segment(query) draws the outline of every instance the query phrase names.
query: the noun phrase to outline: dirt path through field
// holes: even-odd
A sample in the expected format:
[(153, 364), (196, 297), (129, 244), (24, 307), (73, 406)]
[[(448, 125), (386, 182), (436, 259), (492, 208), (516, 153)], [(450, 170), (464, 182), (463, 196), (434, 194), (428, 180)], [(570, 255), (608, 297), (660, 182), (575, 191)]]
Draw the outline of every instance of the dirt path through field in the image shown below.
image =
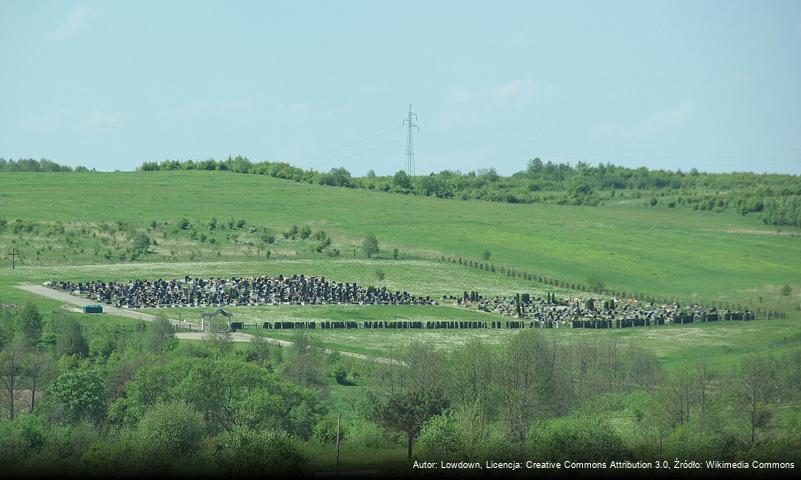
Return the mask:
[[(97, 303), (87, 299), (41, 285), (17, 285), (18, 288), (31, 293), (54, 300), (60, 301), (80, 307)], [(147, 321), (154, 321), (157, 317), (153, 315), (110, 306), (103, 305), (104, 313), (112, 315)], [(354, 352), (338, 351), (341, 355), (365, 360), (369, 359), (378, 363), (404, 365), (402, 361), (381, 357), (372, 357)], [(200, 331), (194, 332), (176, 332), (176, 338), (186, 340), (204, 340), (205, 333)], [(251, 342), (254, 335), (239, 332), (231, 333), (231, 340), (238, 343)], [(200, 329), (198, 324), (167, 318), (171, 324), (181, 328)], [(284, 347), (291, 347), (293, 342), (265, 337), (266, 342)], [(333, 352), (329, 348), (325, 352)]]

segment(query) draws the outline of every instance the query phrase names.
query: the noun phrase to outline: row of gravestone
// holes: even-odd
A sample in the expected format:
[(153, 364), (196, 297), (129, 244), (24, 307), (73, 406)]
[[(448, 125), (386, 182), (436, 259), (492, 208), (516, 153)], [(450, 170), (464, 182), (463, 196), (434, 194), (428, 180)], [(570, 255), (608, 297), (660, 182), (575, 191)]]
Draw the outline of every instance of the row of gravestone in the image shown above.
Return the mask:
[(757, 319), (755, 313), (750, 311), (744, 312), (727, 312), (721, 313), (717, 312), (713, 313), (707, 313), (695, 316), (689, 313), (678, 315), (672, 322), (682, 324), (689, 323), (693, 323), (694, 321), (703, 322), (728, 321), (749, 321)]
[[(532, 328), (553, 328), (554, 323), (550, 321), (535, 321), (495, 321), (489, 322), (461, 321), (366, 321), (361, 323), (353, 321), (327, 321), (319, 322), (319, 329), (356, 329), (360, 328), (371, 329), (480, 329), (489, 328), (494, 329), (507, 328), (511, 329)], [(573, 320), (570, 325), (573, 328), (597, 329), (622, 328), (657, 325), (665, 325), (664, 318), (650, 319), (633, 318), (635, 319)], [(706, 322), (740, 320), (749, 321), (755, 318), (753, 313), (728, 312), (721, 315), (716, 313), (706, 314), (696, 317), (689, 314), (678, 316), (672, 321), (676, 324), (687, 324), (695, 321)], [(264, 322), (262, 326), (266, 329), (284, 330), (291, 329), (314, 329), (318, 328), (318, 322), (310, 321), (302, 322), (278, 321), (276, 322)], [(231, 331), (241, 330), (244, 325), (240, 322), (230, 322)]]
[[(535, 321), (509, 321), (505, 322), (499, 321), (485, 322), (469, 321), (366, 321), (361, 323), (352, 321), (330, 321), (318, 322), (311, 321), (303, 322), (278, 321), (276, 322), (263, 322), (262, 327), (266, 329), (282, 330), (293, 329), (314, 329), (318, 328), (323, 329), (355, 329), (359, 328), (370, 329), (479, 329), (490, 328), (494, 329), (507, 328), (513, 329), (526, 328), (552, 328), (553, 322), (547, 321), (543, 322)], [(243, 325), (239, 322), (231, 322), (231, 330), (241, 329)]]

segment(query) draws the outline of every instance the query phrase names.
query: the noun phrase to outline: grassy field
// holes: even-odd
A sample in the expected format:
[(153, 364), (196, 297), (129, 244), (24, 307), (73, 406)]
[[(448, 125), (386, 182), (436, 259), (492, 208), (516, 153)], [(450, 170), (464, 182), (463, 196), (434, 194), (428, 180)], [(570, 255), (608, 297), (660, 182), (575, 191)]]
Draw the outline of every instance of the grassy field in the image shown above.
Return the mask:
[[(758, 303), (759, 297), (787, 309), (801, 302), (801, 242), (798, 229), (767, 228), (756, 219), (733, 214), (667, 209), (649, 209), (632, 205), (585, 207), (498, 204), (435, 199), (301, 184), (264, 177), (215, 172), (137, 172), (133, 173), (0, 174), (0, 211), (7, 220), (82, 222), (123, 220), (144, 225), (154, 221), (175, 221), (182, 216), (197, 224), (216, 218), (240, 218), (281, 231), (293, 223), (323, 229), (336, 239), (344, 255), (350, 255), (365, 233), (372, 232), (380, 239), (385, 258), (394, 247), (411, 256), (426, 257), (449, 255), (478, 260), (485, 250), (492, 252), (491, 262), (576, 283), (586, 283), (589, 276), (597, 276), (610, 288), (673, 297)], [(785, 283), (794, 291), (788, 298), (778, 293)], [(320, 266), (328, 259), (320, 255)]]
[[(539, 292), (543, 287), (532, 282), (444, 263), (418, 260), (398, 261), (375, 259), (344, 259), (332, 260), (296, 259), (292, 260), (262, 260), (257, 262), (141, 263), (35, 267), (23, 267), (0, 275), (0, 302), (18, 303), (34, 300), (49, 311), (61, 311), (61, 302), (42, 299), (12, 287), (25, 282), (40, 283), (56, 277), (84, 281), (135, 278), (173, 278), (187, 274), (205, 276), (272, 274), (317, 274), (344, 281), (355, 281), (367, 284), (382, 284), (393, 289), (406, 289), (416, 294), (440, 296), (475, 289), (490, 295), (502, 295), (517, 291)], [(672, 367), (686, 365), (704, 358), (722, 364), (731, 363), (744, 354), (797, 347), (801, 339), (801, 322), (792, 311), (789, 319), (616, 330), (599, 330), (565, 329), (544, 331), (562, 341), (612, 336), (653, 350), (666, 365)], [(442, 306), (364, 306), (342, 305), (238, 307), (229, 309), (240, 321), (259, 324), (264, 321), (381, 320), (439, 320), (490, 321), (504, 318), (495, 315), (456, 307), (445, 301)], [(351, 330), (317, 331), (312, 334), (316, 341), (328, 348), (391, 358), (411, 342), (419, 341), (435, 347), (448, 348), (477, 338), (491, 345), (498, 345), (514, 331), (504, 330), (415, 331), (411, 330)], [(149, 313), (162, 311), (172, 318), (197, 322), (201, 311), (208, 309), (175, 308), (171, 309), (142, 309)], [(256, 329), (249, 331), (291, 341), (293, 332)], [(384, 281), (378, 281), (374, 275), (378, 267), (386, 273)], [(560, 290), (560, 296), (571, 292)]]
[[(769, 353), (778, 354), (801, 346), (801, 330), (797, 319), (746, 322), (730, 322), (689, 326), (671, 326), (634, 328), (622, 330), (600, 330), (564, 329), (542, 330), (545, 335), (560, 342), (589, 341), (600, 339), (618, 338), (623, 344), (635, 345), (654, 352), (663, 365), (670, 370), (692, 366), (704, 361), (716, 366), (727, 367), (737, 363), (744, 355)], [(311, 337), (317, 342), (329, 348), (383, 357), (397, 357), (405, 347), (414, 342), (424, 343), (432, 348), (449, 349), (475, 339), (497, 347), (515, 331), (506, 329), (488, 330), (436, 330), (432, 331), (394, 330), (372, 330), (318, 331), (311, 333)], [(272, 331), (258, 332), (273, 338), (291, 341), (294, 333), (290, 331)]]
[[(5, 266), (0, 273), (0, 302), (17, 303), (33, 299), (48, 310), (60, 309), (60, 303), (32, 297), (12, 286), (21, 283), (38, 283), (51, 279), (90, 280), (271, 274), (306, 274), (381, 286), (436, 298), (475, 289), (485, 295), (506, 295), (517, 292), (572, 294), (566, 291), (508, 276), (431, 260), (440, 255), (478, 259), (489, 249), (492, 263), (579, 283), (594, 275), (611, 288), (683, 298), (749, 303), (754, 307), (783, 309), (790, 314), (789, 320), (616, 331), (563, 330), (546, 333), (565, 339), (590, 335), (615, 336), (632, 340), (655, 351), (666, 364), (680, 365), (706, 357), (725, 363), (744, 353), (795, 345), (801, 332), (795, 307), (801, 302), (801, 238), (795, 230), (775, 231), (750, 218), (721, 213), (645, 208), (627, 204), (599, 207), (517, 205), (447, 200), (307, 185), (265, 177), (213, 172), (139, 172), (135, 173), (0, 174), (0, 216), (9, 222), (0, 236), (0, 253), (12, 246), (25, 251), (24, 234), (14, 234), (9, 227), (16, 220), (67, 225), (68, 244), (105, 234), (86, 226), (123, 221), (147, 230), (152, 222), (163, 222), (158, 248), (138, 262), (92, 260), (91, 255), (53, 255), (51, 266), (27, 262), (12, 271)], [(300, 307), (277, 306), (233, 310), (238, 319), (254, 323), (266, 320), (491, 320), (491, 315), (452, 307), (330, 306)], [(496, 346), (510, 331), (329, 331), (315, 333), (316, 339), (328, 347), (371, 355), (390, 356), (413, 340), (445, 348), (477, 337)], [(215, 216), (221, 223), (241, 219), (275, 233), (274, 258), (266, 259), (250, 245), (248, 229), (207, 231), (217, 240), (212, 246), (189, 238), (189, 231), (169, 230), (180, 218), (187, 218), (197, 230)], [(325, 230), (343, 254), (335, 259), (280, 237), (293, 223)], [(219, 258), (190, 261), (178, 254), (172, 262), (159, 253), (168, 245), (180, 244), (220, 251)], [(383, 251), (375, 260), (352, 255), (366, 232), (376, 233)], [(171, 309), (168, 315), (190, 321), (200, 313), (191, 309)], [(286, 339), (292, 333), (271, 331), (270, 336)], [(779, 294), (784, 283), (792, 288), (790, 295)], [(391, 249), (401, 250), (400, 260), (392, 260)]]
[[(322, 276), (343, 282), (356, 282), (366, 285), (384, 286), (392, 290), (405, 290), (417, 295), (429, 295), (437, 299), (447, 294), (451, 295), (460, 294), (465, 290), (477, 290), (486, 295), (508, 295), (515, 292), (543, 293), (547, 290), (563, 295), (570, 294), (567, 290), (549, 287), (523, 280), (439, 262), (415, 260), (399, 261), (376, 259), (329, 259), (321, 260), (309, 259), (267, 260), (262, 259), (253, 261), (215, 262), (184, 262), (105, 264), (52, 266), (22, 266), (15, 270), (5, 269), (0, 277), (0, 299), (33, 298), (11, 286), (22, 283), (39, 283), (54, 279), (67, 279), (75, 281), (104, 280), (123, 280), (135, 278), (180, 278), (185, 275), (208, 276), (286, 275), (301, 274)], [(385, 275), (384, 280), (378, 280), (375, 273), (379, 268)]]

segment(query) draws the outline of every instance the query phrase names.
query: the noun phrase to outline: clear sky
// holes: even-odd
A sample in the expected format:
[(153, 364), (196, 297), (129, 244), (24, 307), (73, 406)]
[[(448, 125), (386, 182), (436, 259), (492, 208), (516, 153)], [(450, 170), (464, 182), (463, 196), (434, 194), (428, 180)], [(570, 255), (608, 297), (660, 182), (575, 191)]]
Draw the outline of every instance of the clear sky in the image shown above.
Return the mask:
[(494, 167), (504, 175), (523, 169), (529, 158), (690, 170), (801, 173), (801, 2), (796, 0), (513, 2), (266, 1), (250, 2), (109, 1), (91, 2), (0, 0), (0, 158), (34, 157), (105, 170), (130, 170), (145, 161), (221, 158), (241, 153), (255, 161), (272, 160), (323, 170), (342, 165), (358, 176), (372, 168), (379, 174), (390, 174), (404, 167), (406, 131), (400, 126), (411, 102), (421, 130), (415, 136), (417, 173)]

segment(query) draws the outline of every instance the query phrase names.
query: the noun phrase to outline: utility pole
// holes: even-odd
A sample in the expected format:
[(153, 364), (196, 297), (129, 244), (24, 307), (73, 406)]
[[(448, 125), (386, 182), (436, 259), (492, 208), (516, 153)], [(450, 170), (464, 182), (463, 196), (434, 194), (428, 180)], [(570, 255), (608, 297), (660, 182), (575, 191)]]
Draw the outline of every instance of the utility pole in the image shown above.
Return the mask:
[(337, 419), (336, 442), (336, 476), (339, 476), (340, 456), (340, 433), (341, 413), (338, 413)]
[(415, 175), (414, 149), (413, 138), (413, 129), (416, 127), (419, 133), (419, 126), (414, 123), (418, 116), (412, 112), (412, 105), (410, 104), (407, 118), (403, 119), (403, 124), (408, 127), (406, 154), (406, 165), (407, 173), (410, 177)]
[(15, 257), (19, 254), (16, 248), (12, 248), (10, 255), (12, 259), (12, 270), (16, 269), (15, 268)]

